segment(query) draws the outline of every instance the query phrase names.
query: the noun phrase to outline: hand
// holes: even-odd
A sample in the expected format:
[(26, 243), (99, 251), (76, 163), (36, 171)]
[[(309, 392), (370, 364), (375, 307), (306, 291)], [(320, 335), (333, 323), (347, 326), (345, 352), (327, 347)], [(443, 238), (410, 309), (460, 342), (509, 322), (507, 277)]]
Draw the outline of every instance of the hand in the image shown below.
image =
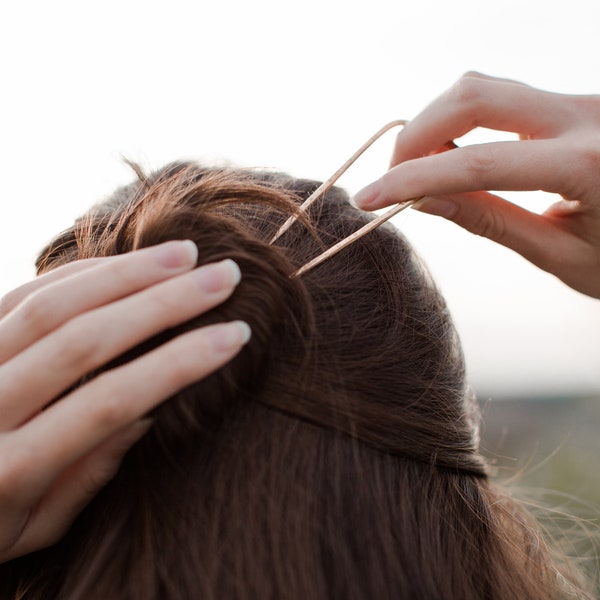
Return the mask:
[[(426, 196), (415, 208), (453, 221), (472, 232), (487, 237), (516, 251), (541, 268), (552, 273), (580, 292), (600, 299), (600, 96), (577, 96), (556, 94), (539, 90), (517, 82), (468, 73), (406, 126), (397, 138), (390, 171), (354, 197), (357, 205), (369, 211), (411, 198)], [(485, 191), (490, 190), (541, 190), (561, 194), (563, 199), (541, 215), (534, 214)], [(448, 151), (448, 142), (479, 126), (519, 133), (520, 140), (474, 145)]]
[(85, 375), (157, 333), (206, 311), (228, 298), (239, 281), (239, 269), (231, 260), (195, 269), (197, 249), (190, 241), (168, 243), (117, 257), (86, 260), (63, 266), (8, 294), (0, 304), (0, 562), (48, 546), (60, 539), (79, 512), (116, 472), (126, 451), (150, 429), (151, 421), (142, 417), (160, 402), (228, 362), (249, 338), (249, 327), (243, 322), (220, 324), (189, 332), (122, 366), (105, 372), (51, 403)]

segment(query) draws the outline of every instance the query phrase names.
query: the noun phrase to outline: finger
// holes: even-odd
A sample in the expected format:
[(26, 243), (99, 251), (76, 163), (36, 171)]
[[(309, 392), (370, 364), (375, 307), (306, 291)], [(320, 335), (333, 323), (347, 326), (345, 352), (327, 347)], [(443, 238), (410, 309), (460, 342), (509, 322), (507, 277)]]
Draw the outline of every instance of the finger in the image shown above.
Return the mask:
[[(65, 534), (69, 527), (82, 510), (115, 475), (127, 451), (147, 433), (152, 424), (152, 419), (142, 419), (115, 434), (64, 472), (51, 487), (41, 500), (29, 514), (21, 529), (13, 533), (14, 542), (8, 544), (6, 550), (0, 553), (0, 563), (54, 544)], [(19, 522), (19, 516), (11, 522)]]
[(231, 359), (250, 338), (250, 329), (246, 323), (237, 321), (209, 326), (184, 334), (123, 366), (106, 372), (51, 406), (17, 430), (5, 435), (1, 455), (8, 458), (0, 466), (0, 481), (20, 480), (18, 484), (12, 486), (12, 499), (23, 504), (39, 496), (68, 467), (87, 454), (117, 431), (141, 417), (157, 405), (177, 392), (213, 372)]
[(391, 167), (407, 160), (424, 156), (447, 142), (463, 135), (477, 127), (486, 127), (492, 129), (519, 133), (532, 138), (544, 138), (557, 136), (573, 120), (573, 114), (569, 103), (565, 102), (566, 96), (550, 93), (514, 82), (467, 74), (452, 87), (429, 105), (398, 134), (391, 162)]
[(573, 279), (584, 256), (589, 253), (589, 249), (584, 241), (559, 225), (558, 221), (532, 213), (485, 191), (448, 196), (428, 197), (412, 206), (418, 210), (443, 217), (452, 221), (471, 232), (490, 239), (510, 248), (541, 268), (554, 274), (573, 287), (580, 290), (580, 284)]
[(191, 241), (176, 241), (120, 256), (100, 263), (92, 263), (91, 269), (86, 266), (50, 272), (47, 277), (18, 289), (6, 302), (11, 305), (19, 298), (26, 298), (0, 322), (0, 338), (2, 342), (0, 349), (0, 364), (76, 315), (121, 298), (190, 269), (197, 263), (197, 246)]
[(216, 306), (230, 296), (240, 279), (240, 270), (232, 260), (225, 261), (205, 266), (161, 283), (118, 301), (79, 316), (0, 366), (0, 395), (2, 410), (0, 430), (9, 430), (21, 424), (83, 376), (123, 353), (128, 349), (158, 333), (190, 319)]
[(0, 319), (6, 315), (28, 296), (37, 290), (53, 282), (66, 278), (79, 272), (99, 265), (103, 262), (112, 260), (116, 260), (116, 257), (94, 257), (94, 258), (78, 260), (68, 263), (49, 272), (45, 273), (9, 292), (0, 299)]
[(501, 142), (469, 146), (401, 163), (389, 171), (379, 180), (360, 191), (354, 198), (357, 205), (364, 209), (372, 210), (412, 198), (485, 190), (541, 190), (568, 195), (572, 191), (569, 186), (574, 174), (580, 169), (576, 162), (574, 153), (567, 153), (553, 140), (539, 140), (518, 142)]

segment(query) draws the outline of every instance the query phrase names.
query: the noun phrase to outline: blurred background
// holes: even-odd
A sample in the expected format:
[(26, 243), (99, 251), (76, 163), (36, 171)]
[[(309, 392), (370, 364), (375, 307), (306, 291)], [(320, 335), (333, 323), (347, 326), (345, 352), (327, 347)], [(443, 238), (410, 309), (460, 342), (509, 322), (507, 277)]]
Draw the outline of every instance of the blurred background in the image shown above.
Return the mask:
[[(326, 178), (372, 133), (391, 119), (412, 117), (468, 69), (513, 78), (549, 90), (568, 93), (600, 93), (600, 4), (589, 0), (484, 3), (477, 0), (348, 3), (322, 0), (291, 3), (271, 0), (206, 2), (185, 0), (76, 2), (31, 0), (4, 4), (0, 11), (0, 161), (2, 177), (2, 213), (0, 217), (0, 295), (32, 277), (35, 254), (53, 236), (96, 201), (133, 177), (121, 159), (124, 155), (150, 170), (178, 158), (283, 170), (300, 177)], [(549, 498), (558, 524), (563, 512), (580, 515), (586, 527), (595, 534), (600, 494), (600, 476), (594, 467), (600, 454), (600, 302), (580, 295), (511, 252), (434, 217), (406, 211), (395, 221), (426, 261), (449, 302), (465, 347), (470, 379), (482, 404), (485, 418), (484, 445), (502, 477), (513, 478), (519, 485), (561, 493)], [(352, 194), (386, 170), (394, 133), (381, 140), (340, 183)], [(557, 199), (543, 193), (503, 194), (505, 198), (539, 213)], [(477, 130), (459, 144), (515, 138), (512, 134)], [(573, 549), (594, 564), (593, 544)]]

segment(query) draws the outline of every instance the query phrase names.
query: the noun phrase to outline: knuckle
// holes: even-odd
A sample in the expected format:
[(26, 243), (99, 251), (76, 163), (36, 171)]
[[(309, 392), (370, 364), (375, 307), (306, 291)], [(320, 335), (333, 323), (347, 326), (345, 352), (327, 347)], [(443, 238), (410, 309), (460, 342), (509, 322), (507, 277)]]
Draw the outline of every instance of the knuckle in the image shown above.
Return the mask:
[(480, 145), (476, 147), (466, 147), (462, 153), (463, 161), (463, 165), (467, 176), (473, 184), (481, 189), (486, 188), (489, 174), (493, 173), (497, 168), (497, 159), (495, 154), (488, 145)]
[(20, 301), (21, 297), (17, 290), (13, 290), (0, 297), (0, 318), (1, 318), (8, 314)]
[(99, 389), (93, 402), (93, 412), (92, 419), (97, 426), (104, 430), (115, 430), (128, 420), (129, 416), (129, 404), (127, 401), (126, 393), (117, 385), (113, 383), (109, 377), (101, 376), (97, 380)]
[(51, 301), (43, 291), (31, 295), (24, 300), (19, 307), (20, 317), (26, 323), (27, 327), (41, 334), (45, 333), (51, 329), (52, 316), (54, 312)]
[(482, 100), (483, 94), (483, 79), (470, 73), (465, 73), (454, 85), (450, 90), (450, 98), (463, 110), (470, 113), (476, 109)]
[(80, 318), (70, 323), (62, 329), (57, 347), (57, 352), (60, 356), (63, 363), (70, 367), (84, 372), (98, 365), (101, 361), (100, 357), (102, 336), (95, 326), (89, 322), (89, 319)]
[(577, 153), (578, 163), (580, 170), (580, 175), (586, 179), (597, 175), (600, 171), (600, 135), (594, 137), (583, 147)]

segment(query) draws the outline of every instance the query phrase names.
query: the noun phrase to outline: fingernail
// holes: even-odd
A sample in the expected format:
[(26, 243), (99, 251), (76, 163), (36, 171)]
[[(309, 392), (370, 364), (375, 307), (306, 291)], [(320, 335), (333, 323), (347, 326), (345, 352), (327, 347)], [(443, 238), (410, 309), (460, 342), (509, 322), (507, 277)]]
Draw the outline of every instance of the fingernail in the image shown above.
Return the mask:
[(227, 323), (211, 326), (206, 328), (206, 335), (209, 343), (216, 351), (226, 351), (244, 345), (250, 340), (251, 334), (250, 326), (245, 321), (235, 321)]
[(382, 185), (380, 180), (377, 180), (359, 191), (353, 198), (354, 202), (359, 208), (368, 209), (375, 201), (379, 196), (382, 190)]
[(118, 445), (127, 450), (143, 437), (151, 428), (154, 422), (154, 418), (146, 417), (147, 418), (142, 418), (134, 422), (130, 425), (121, 433), (117, 439)]
[(241, 280), (241, 272), (237, 264), (232, 259), (227, 259), (222, 261), (204, 266), (196, 270), (194, 274), (197, 283), (202, 291), (206, 293), (216, 293), (237, 286)]
[(412, 208), (428, 214), (443, 217), (447, 219), (452, 219), (457, 212), (458, 208), (457, 203), (447, 198), (433, 197), (425, 197), (413, 204)]
[(187, 267), (195, 266), (198, 255), (198, 249), (195, 243), (190, 240), (183, 240), (164, 243), (156, 247), (156, 259), (159, 264), (169, 269), (174, 269), (189, 266)]

